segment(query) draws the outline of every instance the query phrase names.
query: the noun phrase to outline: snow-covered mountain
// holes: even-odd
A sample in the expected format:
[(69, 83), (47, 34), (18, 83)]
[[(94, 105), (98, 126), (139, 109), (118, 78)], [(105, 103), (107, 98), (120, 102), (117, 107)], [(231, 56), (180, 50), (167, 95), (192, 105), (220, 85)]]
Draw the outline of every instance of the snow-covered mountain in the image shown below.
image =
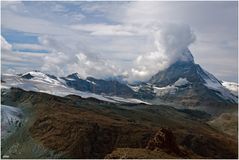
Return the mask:
[(200, 105), (227, 104), (236, 104), (238, 99), (234, 92), (230, 92), (227, 88), (231, 86), (231, 89), (235, 87), (235, 85), (228, 85), (230, 84), (224, 82), (224, 85), (215, 77), (211, 74), (205, 70), (200, 67), (200, 65), (196, 64), (193, 59), (189, 61), (182, 61), (180, 60), (171, 65), (167, 69), (160, 71), (156, 74), (146, 83), (142, 84), (138, 86), (133, 86), (132, 89), (137, 88), (137, 92), (142, 94), (146, 91), (152, 95), (152, 99), (158, 98), (165, 101), (176, 102), (185, 105), (195, 106)]
[[(5, 89), (12, 87), (20, 88), (24, 90), (29, 91), (42, 92), (59, 96), (76, 95), (80, 96), (83, 98), (87, 98), (92, 97), (101, 100), (114, 103), (149, 103), (130, 97), (128, 98), (122, 97), (103, 94), (105, 93), (103, 92), (96, 94), (95, 93), (90, 91), (91, 90), (80, 90), (83, 88), (88, 86), (86, 85), (94, 85), (92, 86), (99, 85), (99, 83), (101, 83), (105, 84), (107, 82), (101, 82), (104, 80), (91, 79), (89, 78), (85, 79), (81, 79), (78, 74), (73, 74), (69, 76), (65, 77), (58, 77), (51, 75), (46, 74), (39, 71), (33, 71), (22, 74), (16, 75), (7, 74), (3, 74), (1, 78), (2, 83), (1, 84), (1, 88), (7, 88)], [(111, 81), (109, 82), (112, 82), (108, 84), (110, 84), (115, 83)], [(111, 87), (113, 86), (109, 86), (107, 87)], [(129, 88), (128, 85), (127, 88)]]
[(171, 102), (188, 106), (199, 106), (201, 105), (206, 106), (215, 105), (236, 104), (238, 100), (237, 90), (238, 92), (238, 84), (220, 81), (210, 73), (205, 70), (199, 65), (194, 62), (193, 57), (190, 52), (188, 60), (179, 60), (174, 63), (164, 70), (160, 71), (153, 76), (151, 78), (148, 82), (144, 82), (132, 85), (120, 81), (116, 78), (102, 79), (97, 79), (92, 77), (82, 78), (77, 72), (64, 77), (58, 77), (37, 71), (33, 71), (17, 75), (10, 75), (6, 74), (2, 75), (2, 88), (17, 87), (26, 90), (39, 92), (43, 92), (60, 96), (64, 96), (72, 94), (74, 95), (78, 95), (84, 98), (91, 97), (110, 102), (119, 103), (117, 102), (134, 103), (147, 103), (143, 101), (155, 103), (157, 104), (157, 100), (167, 102)]
[(29, 79), (33, 80), (37, 82), (37, 81), (39, 82), (46, 83), (54, 85), (56, 85), (60, 84), (59, 80), (57, 79), (58, 78), (52, 75), (45, 74), (39, 71), (31, 71), (26, 73), (25, 73), (22, 75), (21, 76), (22, 78)]

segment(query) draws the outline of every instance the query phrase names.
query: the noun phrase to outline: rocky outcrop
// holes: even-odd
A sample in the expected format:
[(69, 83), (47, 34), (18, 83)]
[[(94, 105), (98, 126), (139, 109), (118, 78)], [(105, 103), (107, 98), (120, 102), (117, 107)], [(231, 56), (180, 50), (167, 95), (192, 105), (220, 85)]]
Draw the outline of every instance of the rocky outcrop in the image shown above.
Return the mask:
[(117, 148), (111, 153), (105, 156), (105, 159), (166, 159), (174, 159), (178, 157), (168, 154), (165, 152), (161, 150), (154, 151), (142, 148)]
[(174, 153), (179, 155), (183, 155), (182, 150), (181, 152), (176, 142), (176, 138), (170, 129), (165, 128), (161, 128), (149, 141), (146, 147), (147, 149), (152, 150), (157, 150), (162, 149), (166, 151), (168, 153)]

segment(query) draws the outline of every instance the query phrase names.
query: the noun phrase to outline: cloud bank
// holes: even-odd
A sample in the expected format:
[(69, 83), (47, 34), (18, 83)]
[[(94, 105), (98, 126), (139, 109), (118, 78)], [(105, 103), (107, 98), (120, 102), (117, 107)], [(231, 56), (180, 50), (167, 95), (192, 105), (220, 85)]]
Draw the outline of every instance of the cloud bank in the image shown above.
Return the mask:
[[(194, 60), (189, 50), (194, 54), (195, 62), (200, 64), (206, 69), (225, 80), (231, 79), (237, 81), (237, 15), (237, 7), (236, 2), (140, 2), (136, 1), (134, 2), (25, 2), (3, 2), (2, 9), (2, 36), (4, 39), (2, 43), (2, 71), (6, 72), (10, 69), (18, 72), (24, 72), (33, 69), (41, 70), (55, 75), (62, 76), (75, 72), (79, 72), (82, 77), (93, 76), (97, 78), (105, 78), (109, 76), (123, 75), (128, 81), (132, 82), (136, 80), (147, 80), (154, 74), (178, 60)], [(197, 41), (195, 41), (195, 35), (197, 35)]]
[[(77, 53), (75, 50), (61, 49), (59, 42), (53, 40), (48, 37), (42, 37), (41, 39), (42, 45), (48, 45), (48, 48), (55, 46), (52, 50), (52, 53), (44, 57), (43, 63), (42, 70), (47, 72), (56, 73), (62, 75), (67, 73), (68, 74), (75, 72), (77, 72), (84, 78), (88, 76), (92, 76), (100, 78), (106, 78), (112, 76), (122, 75), (127, 77), (127, 80), (131, 82), (141, 80), (139, 81), (144, 81), (148, 79), (153, 75), (159, 71), (164, 69), (173, 63), (179, 60), (188, 61), (193, 61), (193, 57), (188, 49), (189, 45), (194, 42), (195, 36), (189, 26), (180, 24), (162, 24), (151, 28), (145, 28), (142, 30), (148, 30), (145, 33), (153, 39), (152, 47), (152, 51), (147, 53), (138, 54), (135, 59), (131, 59), (132, 65), (131, 67), (122, 69), (121, 66), (117, 66), (109, 60), (105, 59), (106, 60), (99, 59), (96, 57), (93, 58), (89, 56), (89, 53), (85, 53), (79, 48)], [(132, 27), (123, 27), (124, 32), (127, 28), (131, 29), (126, 31), (129, 33), (136, 34), (136, 31), (141, 29), (135, 27), (135, 31)], [(104, 31), (103, 27), (98, 28), (102, 33), (106, 33), (109, 27), (114, 28), (113, 26), (107, 26)], [(87, 31), (92, 31), (93, 33), (97, 33), (97, 27), (95, 28), (87, 28)], [(122, 32), (117, 25), (118, 31), (114, 33), (110, 31), (114, 36)], [(65, 44), (64, 47), (68, 48)]]

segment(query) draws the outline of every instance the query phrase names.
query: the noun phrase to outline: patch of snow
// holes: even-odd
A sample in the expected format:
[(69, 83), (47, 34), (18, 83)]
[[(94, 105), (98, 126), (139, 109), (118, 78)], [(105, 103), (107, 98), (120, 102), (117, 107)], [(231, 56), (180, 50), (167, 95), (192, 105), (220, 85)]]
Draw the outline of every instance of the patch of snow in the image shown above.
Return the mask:
[(51, 78), (45, 74), (41, 72), (37, 71), (30, 71), (32, 72), (28, 72), (22, 75), (23, 76), (29, 74), (34, 77), (32, 79), (32, 80), (41, 82), (45, 83), (49, 83), (53, 85), (56, 85), (60, 83), (60, 82), (52, 78)]
[(29, 91), (33, 91), (38, 92), (39, 91), (38, 87), (33, 84), (29, 83), (22, 83), (18, 84), (14, 87), (25, 89), (23, 90)]
[(232, 82), (228, 82), (224, 81), (223, 80), (222, 85), (226, 88), (232, 93), (237, 96), (238, 95), (238, 91), (239, 87), (238, 83)]
[(75, 81), (77, 80), (72, 78), (66, 77), (64, 78), (67, 80), (71, 81)]
[(17, 128), (21, 126), (23, 121), (24, 117), (22, 110), (18, 108), (10, 106), (5, 105), (1, 105), (1, 138), (3, 138), (3, 139), (7, 137), (16, 131)]
[(168, 94), (176, 94), (176, 91), (180, 88), (178, 87), (183, 86), (191, 83), (185, 78), (179, 78), (173, 85), (169, 85), (164, 87), (159, 87), (153, 86), (154, 90), (154, 92), (155, 92), (157, 96), (162, 96)]
[(157, 96), (162, 96), (168, 94), (175, 94), (178, 89), (178, 88), (173, 85), (169, 85), (165, 87), (159, 87), (153, 86), (154, 90), (154, 92), (155, 92)]
[(186, 78), (179, 78), (174, 84), (174, 86), (179, 87), (179, 86), (183, 86), (190, 83)]
[(112, 100), (119, 102), (130, 103), (137, 104), (142, 103), (146, 104), (151, 105), (150, 103), (137, 99), (131, 98), (125, 98), (114, 96), (104, 96), (110, 99), (114, 99)]
[(204, 78), (205, 83), (204, 85), (210, 89), (214, 90), (220, 93), (219, 95), (217, 92), (217, 95), (226, 100), (231, 100), (229, 101), (237, 102), (238, 100), (238, 98), (227, 89), (212, 75), (206, 71), (203, 72), (205, 72), (207, 76), (202, 76), (203, 80)]
[(29, 71), (31, 72), (27, 72), (22, 75), (23, 76), (27, 75), (28, 74), (29, 74), (35, 77), (45, 77), (45, 74), (37, 71)]
[(87, 79), (86, 80), (86, 81), (93, 84), (94, 85), (96, 85), (96, 83)]
[(128, 85), (126, 86), (130, 87), (133, 91), (138, 92), (140, 88), (140, 86), (134, 86)]
[(152, 104), (141, 100), (132, 98), (131, 98), (126, 99), (132, 102), (130, 103), (141, 103), (149, 105), (153, 105)]

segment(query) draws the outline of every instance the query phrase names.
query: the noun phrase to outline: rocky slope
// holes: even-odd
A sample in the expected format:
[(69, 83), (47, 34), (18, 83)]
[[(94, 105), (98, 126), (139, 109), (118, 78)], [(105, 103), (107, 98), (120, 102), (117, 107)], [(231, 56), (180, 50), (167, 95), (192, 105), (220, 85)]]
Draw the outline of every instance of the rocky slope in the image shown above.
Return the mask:
[(229, 135), (236, 137), (238, 136), (238, 116), (237, 112), (233, 112), (235, 113), (223, 113), (208, 122), (209, 125), (218, 130)]
[(76, 73), (69, 75), (65, 78), (63, 77), (61, 78), (65, 80), (66, 85), (77, 90), (83, 91), (87, 91), (92, 93), (101, 94), (114, 95), (126, 97), (132, 97), (134, 93), (132, 89), (126, 85), (116, 80), (112, 79), (105, 80), (101, 79), (97, 79), (92, 77), (88, 77), (85, 79), (80, 78), (80, 76)]
[[(171, 107), (160, 105), (156, 106), (152, 105), (136, 104), (132, 105), (112, 103), (91, 98), (82, 98), (78, 96), (72, 96), (60, 97), (42, 93), (13, 88), (11, 89), (3, 89), (1, 103), (5, 105), (13, 106), (21, 108), (28, 120), (21, 128), (20, 132), (8, 138), (2, 146), (2, 156), (7, 154), (12, 158), (24, 158), (28, 157), (33, 158), (50, 158), (54, 157), (67, 158), (118, 158), (125, 154), (130, 158), (139, 158), (143, 157), (158, 158), (196, 158), (200, 157), (205, 158), (237, 158), (237, 141), (233, 136), (229, 136), (212, 128), (202, 119), (195, 117), (189, 113), (181, 112)], [(22, 146), (13, 152), (10, 146)], [(42, 146), (32, 150), (26, 146)], [(138, 151), (142, 153), (137, 156)]]

